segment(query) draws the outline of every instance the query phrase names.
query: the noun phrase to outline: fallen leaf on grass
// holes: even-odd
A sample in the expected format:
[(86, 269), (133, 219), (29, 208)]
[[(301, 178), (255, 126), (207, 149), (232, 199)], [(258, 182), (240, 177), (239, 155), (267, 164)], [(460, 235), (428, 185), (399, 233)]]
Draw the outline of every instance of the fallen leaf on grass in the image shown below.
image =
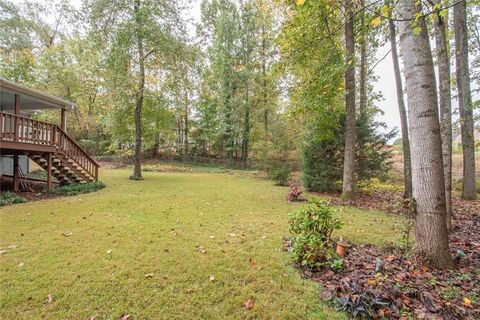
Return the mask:
[(17, 245), (13, 244), (10, 245), (6, 248), (10, 249), (14, 249), (17, 248)]
[(107, 252), (108, 256), (109, 255), (113, 252), (112, 251), (110, 248)]
[(90, 320), (96, 320), (96, 316), (93, 316), (88, 319)]
[(213, 280), (214, 282), (216, 278), (215, 277), (215, 276), (211, 275), (209, 278), (209, 281), (213, 282)]
[(144, 275), (146, 276), (144, 277), (148, 278), (152, 278), (154, 275), (154, 273), (149, 273)]
[(18, 267), (21, 268), (25, 265), (24, 264), (22, 261), (21, 263), (19, 263)]
[(234, 233), (229, 233), (229, 237), (234, 237), (237, 235)]
[(254, 305), (254, 303), (252, 299), (249, 299), (245, 301), (243, 305), (246, 309), (252, 309)]
[(124, 314), (126, 315), (122, 315), (119, 319), (120, 320), (128, 320), (130, 318), (130, 314)]
[(250, 266), (251, 268), (255, 268), (257, 264), (256, 261), (251, 258), (249, 260)]
[(198, 246), (198, 251), (203, 254), (206, 254), (207, 252), (204, 247), (200, 246), (199, 248)]
[(47, 297), (47, 301), (50, 303), (54, 301), (54, 296), (52, 294), (48, 294)]
[(72, 235), (72, 232), (68, 231), (70, 232), (66, 232), (62, 233), (63, 236), (68, 237)]

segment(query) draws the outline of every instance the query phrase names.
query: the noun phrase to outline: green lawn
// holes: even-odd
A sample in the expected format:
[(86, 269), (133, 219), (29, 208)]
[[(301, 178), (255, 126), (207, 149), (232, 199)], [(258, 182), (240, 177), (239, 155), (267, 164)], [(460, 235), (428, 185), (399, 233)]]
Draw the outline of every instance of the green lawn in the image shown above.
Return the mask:
[[(318, 297), (319, 289), (316, 284), (301, 279), (291, 263), (289, 254), (281, 250), (282, 237), (288, 234), (287, 213), (298, 206), (284, 201), (287, 188), (273, 186), (270, 181), (225, 173), (192, 172), (178, 173), (145, 172), (145, 181), (129, 181), (130, 170), (102, 170), (101, 177), (108, 187), (96, 193), (5, 207), (0, 209), (0, 249), (5, 250), (0, 256), (1, 277), (0, 288), (0, 319), (87, 319), (94, 316), (98, 319), (117, 319), (123, 314), (131, 314), (131, 319), (343, 319), (344, 317), (321, 303)], [(380, 213), (343, 208), (341, 214), (347, 224), (340, 234), (350, 240), (380, 244), (386, 241), (396, 241), (398, 232), (393, 229), (397, 221)], [(241, 306), (246, 299), (253, 299), (255, 304), (250, 311)], [(51, 303), (47, 301), (48, 293), (55, 297)]]

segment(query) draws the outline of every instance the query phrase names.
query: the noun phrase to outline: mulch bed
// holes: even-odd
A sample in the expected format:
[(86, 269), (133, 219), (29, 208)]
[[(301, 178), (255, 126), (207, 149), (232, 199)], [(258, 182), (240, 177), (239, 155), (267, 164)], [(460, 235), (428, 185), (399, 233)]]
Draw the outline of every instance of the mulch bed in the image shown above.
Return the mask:
[[(416, 261), (411, 260), (397, 248), (381, 249), (368, 245), (350, 246), (344, 259), (344, 267), (342, 271), (336, 271), (326, 267), (320, 270), (309, 270), (300, 268), (302, 276), (313, 280), (321, 284), (323, 288), (321, 296), (324, 300), (334, 301), (337, 306), (359, 317), (378, 319), (480, 319), (480, 201), (465, 201), (455, 197), (453, 201), (454, 226), (450, 236), (450, 250), (453, 258), (458, 255), (457, 249), (465, 253), (465, 257), (455, 259), (455, 269), (447, 271), (431, 269)], [(403, 213), (401, 194), (384, 193), (380, 195), (359, 195), (354, 203), (349, 204), (362, 208), (386, 211), (392, 213)], [(375, 272), (377, 258), (382, 260), (384, 264), (381, 274)], [(338, 194), (329, 194), (332, 204), (341, 204)]]
[[(45, 182), (30, 181), (29, 186), (34, 191), (24, 191), (13, 193), (28, 200), (29, 201), (36, 201), (46, 199), (51, 199), (61, 197), (58, 195), (50, 194), (46, 192), (46, 186)], [(3, 176), (0, 181), (1, 188), (0, 192), (13, 192), (13, 178)]]

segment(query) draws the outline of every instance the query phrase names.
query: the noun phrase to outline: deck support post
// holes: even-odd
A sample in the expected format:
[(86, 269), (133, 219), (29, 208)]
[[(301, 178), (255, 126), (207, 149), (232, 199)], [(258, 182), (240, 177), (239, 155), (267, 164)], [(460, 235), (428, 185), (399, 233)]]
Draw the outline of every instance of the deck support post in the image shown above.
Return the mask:
[(46, 154), (47, 166), (47, 189), (50, 190), (52, 185), (52, 153), (48, 153)]
[(19, 192), (20, 177), (19, 176), (19, 158), (18, 154), (15, 154), (13, 157), (13, 191), (15, 192)]

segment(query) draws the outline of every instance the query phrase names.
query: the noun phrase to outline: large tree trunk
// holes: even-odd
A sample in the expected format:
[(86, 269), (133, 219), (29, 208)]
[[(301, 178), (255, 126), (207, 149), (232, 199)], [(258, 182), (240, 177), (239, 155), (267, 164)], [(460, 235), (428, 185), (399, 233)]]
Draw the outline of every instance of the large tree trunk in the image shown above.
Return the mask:
[(136, 32), (138, 52), (139, 66), (139, 78), (137, 91), (136, 96), (136, 104), (134, 116), (135, 120), (135, 147), (134, 166), (134, 170), (133, 174), (129, 179), (136, 180), (142, 180), (141, 163), (142, 139), (141, 116), (142, 109), (143, 105), (144, 95), (145, 73), (144, 60), (144, 55), (143, 40), (141, 36), (140, 31), (138, 30), (140, 22), (138, 17), (138, 13), (140, 4), (140, 0), (135, 0), (134, 4), (135, 18), (137, 24), (137, 28)]
[(412, 185), (411, 162), (410, 144), (409, 137), (407, 115), (404, 99), (403, 87), (399, 63), (398, 57), (396, 37), (396, 28), (393, 20), (389, 20), (390, 39), (392, 58), (393, 63), (396, 87), (397, 95), (397, 100), (400, 116), (402, 140), (404, 164), (403, 166), (404, 176), (404, 184), (405, 188), (404, 197), (412, 197)]
[(345, 145), (343, 180), (342, 200), (347, 201), (354, 198), (355, 176), (355, 156), (356, 134), (356, 126), (355, 85), (355, 69), (354, 65), (355, 51), (355, 46), (353, 14), (353, 3), (349, 0), (345, 0), (345, 4), (346, 12), (348, 12), (347, 22), (345, 24), (345, 34), (346, 56), (347, 70), (346, 68), (345, 75), (346, 93), (345, 97), (346, 109), (346, 122)]
[[(435, 37), (437, 53), (437, 61), (439, 73), (440, 115), (440, 123), (442, 143), (443, 161), (445, 184), (446, 208), (446, 220), (448, 230), (451, 230), (451, 202), (452, 180), (452, 127), (451, 104), (450, 63), (447, 35), (447, 16), (443, 17), (436, 13), (435, 18)], [(436, 0), (437, 4), (441, 1)]]
[(452, 260), (449, 253), (446, 217), (445, 190), (442, 155), (440, 130), (434, 68), (429, 39), (424, 18), (418, 18), (417, 25), (420, 29), (420, 34), (415, 34), (410, 19), (421, 13), (421, 7), (415, 5), (414, 0), (398, 0), (399, 15), (407, 20), (399, 22), (400, 36), (400, 45), (403, 55), (408, 103), (408, 113), (410, 129), (413, 191), (415, 214), (415, 253), (438, 268), (452, 268)]
[(465, 199), (476, 199), (475, 172), (475, 161), (474, 138), (473, 113), (473, 105), (471, 96), (468, 51), (467, 18), (466, 13), (466, 1), (462, 1), (454, 6), (454, 20), (455, 40), (456, 62), (456, 72), (458, 92), (458, 97), (460, 118), (463, 154), (463, 188), (462, 197)]

